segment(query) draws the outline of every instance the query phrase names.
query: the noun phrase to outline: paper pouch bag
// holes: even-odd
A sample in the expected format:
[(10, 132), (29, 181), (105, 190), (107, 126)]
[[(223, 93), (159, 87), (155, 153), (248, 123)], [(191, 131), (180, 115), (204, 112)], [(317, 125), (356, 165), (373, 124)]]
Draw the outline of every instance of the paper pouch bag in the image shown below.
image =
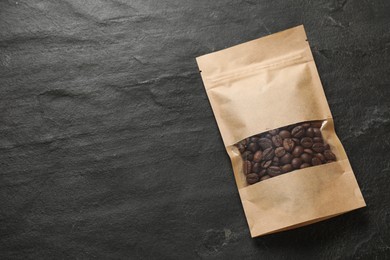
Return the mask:
[(236, 181), (252, 238), (253, 237), (302, 226), (332, 217), (365, 206), (365, 203), (344, 149), (334, 130), (333, 119), (318, 74), (303, 26), (299, 26), (294, 28), (206, 55), (198, 57), (197, 61), (207, 94), (227, 151), (231, 159)]

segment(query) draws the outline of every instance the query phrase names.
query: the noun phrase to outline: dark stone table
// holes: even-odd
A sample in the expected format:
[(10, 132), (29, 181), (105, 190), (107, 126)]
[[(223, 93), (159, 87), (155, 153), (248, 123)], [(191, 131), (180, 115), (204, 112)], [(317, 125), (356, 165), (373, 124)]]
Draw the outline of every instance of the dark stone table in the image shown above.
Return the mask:
[[(297, 259), (390, 259), (390, 21), (390, 0), (292, 1), (195, 1), (97, 0), (91, 1), (1, 0), (0, 8), (0, 259)], [(368, 207), (307, 227), (254, 239), (250, 237), (227, 154), (224, 149), (195, 61), (194, 57), (299, 25), (304, 24), (334, 118), (337, 132), (345, 147), (366, 200)]]

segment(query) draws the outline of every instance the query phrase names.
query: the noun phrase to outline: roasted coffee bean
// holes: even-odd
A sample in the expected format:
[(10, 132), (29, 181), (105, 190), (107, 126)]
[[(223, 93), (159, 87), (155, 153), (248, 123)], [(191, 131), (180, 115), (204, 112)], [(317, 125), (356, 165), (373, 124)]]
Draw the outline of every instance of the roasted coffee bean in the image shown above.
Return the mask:
[(325, 149), (323, 143), (314, 143), (312, 147), (312, 150), (318, 153), (320, 153), (324, 152)]
[(280, 158), (280, 163), (283, 164), (288, 164), (292, 161), (293, 157), (290, 153), (286, 153), (285, 155)]
[(275, 154), (276, 158), (279, 157), (281, 157), (285, 155), (286, 153), (286, 149), (285, 151), (284, 147), (279, 147), (275, 149)]
[(263, 156), (263, 154), (261, 150), (258, 150), (253, 156), (253, 161), (256, 162), (260, 162), (262, 160)]
[(312, 127), (308, 127), (310, 128), (306, 129), (306, 136), (309, 137), (314, 137), (314, 131)]
[(279, 133), (279, 129), (274, 129), (272, 130), (271, 131), (270, 129), (269, 134), (273, 135), (273, 136), (278, 134)]
[(304, 150), (305, 149), (301, 146), (296, 146), (292, 152), (292, 155), (295, 157), (300, 157)]
[(245, 174), (249, 174), (252, 170), (252, 163), (249, 161), (244, 161), (244, 165), (243, 169)]
[(272, 138), (272, 140), (273, 144), (277, 147), (279, 147), (283, 145), (283, 141), (281, 137), (278, 135), (274, 135)]
[(252, 172), (259, 173), (260, 172), (262, 168), (261, 169), (261, 164), (259, 163), (254, 163), (252, 166)]
[(259, 180), (260, 179), (258, 174), (254, 173), (251, 173), (247, 175), (246, 178), (248, 184), (253, 184), (258, 182)]
[(279, 136), (283, 138), (283, 139), (288, 138), (292, 137), (291, 136), (291, 133), (289, 131), (285, 130), (281, 130), (279, 133)]
[(259, 180), (263, 181), (268, 179), (271, 178), (269, 175), (266, 175), (260, 178), (262, 179)]
[(296, 169), (300, 168), (300, 167), (302, 164), (302, 159), (300, 158), (294, 158), (293, 160), (292, 158), (291, 164), (294, 169)]
[(270, 139), (266, 138), (260, 138), (258, 142), (258, 143), (263, 150), (267, 149), (268, 148), (272, 147), (272, 141)]
[(257, 174), (261, 177), (263, 176), (266, 175), (267, 171), (268, 170), (264, 169), (262, 170)]
[(272, 135), (268, 133), (267, 132), (264, 136), (264, 138), (271, 139), (272, 137)]
[(237, 147), (240, 153), (243, 153), (245, 150), (245, 145), (241, 144), (243, 143), (238, 143), (240, 144), (237, 144)]
[(325, 150), (323, 154), (324, 154), (324, 157), (328, 160), (336, 160), (336, 156), (329, 150)]
[(283, 173), (286, 173), (292, 171), (293, 169), (291, 164), (285, 164), (287, 165), (283, 165), (281, 168)]
[(314, 134), (316, 137), (321, 137), (322, 136), (321, 132), (319, 128), (313, 128)]
[(271, 166), (272, 162), (272, 160), (267, 160), (269, 161), (262, 161), (261, 163), (261, 167), (265, 169)]
[(301, 126), (297, 126), (293, 128), (291, 132), (291, 135), (296, 138), (301, 138), (305, 133), (305, 129)]
[(311, 127), (316, 128), (320, 128), (322, 125), (322, 121), (313, 121), (310, 123)]
[(303, 162), (308, 163), (310, 163), (312, 159), (312, 155), (311, 155), (307, 153), (303, 153), (300, 158), (301, 158)]
[(257, 143), (259, 139), (259, 138), (255, 136), (250, 138), (250, 142)]
[(283, 146), (285, 150), (289, 152), (293, 150), (295, 145), (294, 141), (292, 139), (288, 138), (287, 138), (283, 140)]
[(282, 172), (281, 168), (277, 166), (272, 166), (268, 168), (267, 171), (268, 175), (272, 176), (273, 177), (281, 174)]
[(296, 124), (291, 124), (293, 125), (286, 126), (286, 129), (291, 132), (293, 128), (294, 128), (298, 125)]
[(255, 153), (259, 148), (258, 144), (256, 143), (249, 143), (249, 146), (248, 144), (247, 150), (252, 152)]
[(250, 151), (246, 151), (242, 154), (242, 158), (245, 160), (247, 160), (252, 161), (253, 159), (253, 155)]
[(301, 164), (300, 168), (302, 169), (305, 168), (312, 166), (308, 163), (305, 163)]
[(301, 144), (303, 147), (308, 148), (312, 147), (313, 143), (313, 142), (312, 138), (308, 137), (305, 137), (301, 139)]
[(264, 150), (263, 153), (263, 159), (266, 160), (271, 160), (275, 154), (274, 151), (274, 149), (272, 148), (268, 148)]
[(310, 154), (314, 154), (313, 150), (309, 148), (307, 148), (303, 150), (304, 152)]
[(314, 166), (322, 164), (322, 161), (317, 157), (313, 157), (311, 161), (311, 164)]
[(316, 153), (315, 156), (317, 158), (323, 163), (326, 162), (326, 159), (324, 155), (320, 153)]
[(280, 159), (279, 158), (275, 156), (272, 160), (272, 165), (274, 165), (278, 166), (280, 162), (279, 163)]
[(294, 142), (295, 145), (300, 145), (300, 139), (296, 138), (291, 138)]
[(313, 139), (314, 143), (323, 143), (323, 141), (322, 137), (314, 137)]
[(306, 122), (307, 123), (302, 123), (302, 127), (307, 128), (311, 127), (310, 126), (310, 123)]
[(330, 150), (330, 148), (329, 144), (324, 144), (324, 149), (326, 150)]

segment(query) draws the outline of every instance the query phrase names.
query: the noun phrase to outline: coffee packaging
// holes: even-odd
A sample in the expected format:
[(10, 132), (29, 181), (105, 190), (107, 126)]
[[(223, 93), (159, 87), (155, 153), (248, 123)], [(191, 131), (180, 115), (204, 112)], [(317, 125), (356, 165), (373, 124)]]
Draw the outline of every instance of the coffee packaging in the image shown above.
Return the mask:
[(345, 151), (335, 132), (333, 120), (312, 55), (303, 26), (299, 26), (294, 28), (206, 55), (198, 57), (197, 61), (204, 85), (228, 154), (231, 159), (236, 182), (252, 237), (290, 229), (320, 221), (362, 207), (366, 205)]

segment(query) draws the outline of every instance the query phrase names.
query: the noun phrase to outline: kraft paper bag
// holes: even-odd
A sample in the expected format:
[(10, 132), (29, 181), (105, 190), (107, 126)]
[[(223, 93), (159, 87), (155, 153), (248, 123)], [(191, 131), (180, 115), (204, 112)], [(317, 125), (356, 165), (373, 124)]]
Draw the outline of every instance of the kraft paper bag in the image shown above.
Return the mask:
[[(200, 73), (226, 149), (231, 159), (236, 182), (251, 234), (254, 237), (298, 227), (320, 221), (362, 207), (366, 205), (343, 147), (335, 132), (332, 117), (311, 52), (303, 26), (290, 29), (197, 58)], [(244, 159), (236, 146), (252, 136), (299, 123), (312, 121), (321, 121), (320, 130), (324, 141), (335, 155), (336, 160), (323, 164), (295, 170), (249, 185), (244, 170)]]

